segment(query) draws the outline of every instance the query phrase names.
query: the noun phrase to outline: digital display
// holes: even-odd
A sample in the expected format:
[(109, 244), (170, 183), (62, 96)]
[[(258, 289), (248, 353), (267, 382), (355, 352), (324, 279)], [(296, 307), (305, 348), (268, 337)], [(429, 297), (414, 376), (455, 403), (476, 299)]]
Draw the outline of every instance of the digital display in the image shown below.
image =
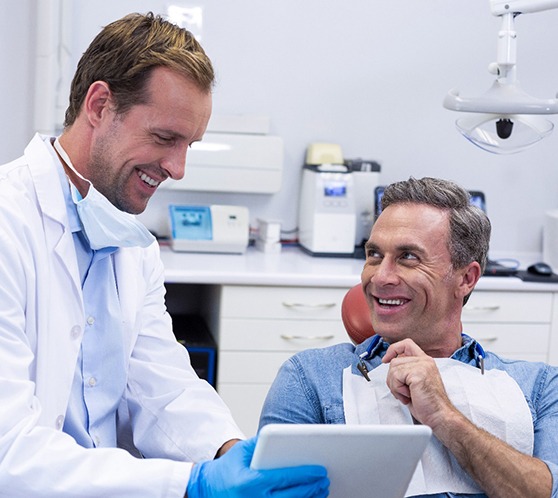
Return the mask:
[(342, 183), (330, 183), (324, 185), (324, 195), (327, 197), (345, 197), (347, 194), (347, 188), (346, 184)]
[(486, 206), (484, 193), (479, 191), (469, 191), (471, 204), (486, 212)]
[(169, 207), (172, 225), (172, 235), (175, 239), (198, 240), (212, 240), (212, 224), (210, 208), (207, 206), (181, 206), (171, 205)]
[(381, 206), (382, 199), (384, 192), (385, 187), (383, 186), (377, 186), (375, 189), (375, 217), (377, 218), (380, 214), (382, 210), (382, 204)]

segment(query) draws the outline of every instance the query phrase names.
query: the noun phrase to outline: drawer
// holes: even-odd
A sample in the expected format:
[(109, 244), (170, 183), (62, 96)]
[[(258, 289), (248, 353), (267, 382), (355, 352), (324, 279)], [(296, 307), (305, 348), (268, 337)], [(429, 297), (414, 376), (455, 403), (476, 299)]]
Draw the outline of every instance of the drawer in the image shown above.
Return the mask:
[(255, 352), (221, 352), (219, 355), (217, 376), (219, 386), (229, 383), (262, 384), (272, 384), (281, 365), (292, 356), (292, 353), (270, 352), (257, 353)]
[(540, 356), (545, 360), (548, 353), (550, 336), (550, 324), (536, 324), (470, 323), (464, 322), (463, 327), (464, 332), (477, 340), (485, 350), (493, 352), (504, 357), (510, 357), (528, 359), (534, 355)]
[(285, 287), (248, 286), (226, 286), (222, 288), (220, 318), (268, 318), (313, 320), (336, 319), (341, 319), (341, 304), (348, 288)]
[(303, 349), (324, 347), (343, 342), (350, 342), (350, 338), (345, 330), (341, 320), (317, 320), (309, 321), (297, 319), (289, 320), (275, 320), (226, 318), (221, 321), (220, 328), (220, 350), (279, 351), (289, 351), (293, 352)]
[(254, 385), (232, 384), (227, 384), (219, 387), (218, 392), (231, 411), (234, 419), (246, 436), (251, 437), (256, 434), (259, 423), (260, 414), (270, 385)]
[(473, 291), (469, 301), (463, 310), (462, 318), (463, 322), (500, 322), (547, 323), (551, 322), (552, 306), (552, 293), (548, 292), (495, 292)]

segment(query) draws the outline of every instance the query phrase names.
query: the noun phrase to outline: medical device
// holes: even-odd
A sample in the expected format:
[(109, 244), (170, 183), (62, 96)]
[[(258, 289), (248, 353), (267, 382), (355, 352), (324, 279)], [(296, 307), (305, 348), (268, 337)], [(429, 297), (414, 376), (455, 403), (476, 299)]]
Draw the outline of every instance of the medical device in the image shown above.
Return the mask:
[(450, 90), (442, 103), (447, 109), (474, 114), (457, 120), (456, 125), (459, 131), (474, 144), (487, 151), (501, 154), (518, 152), (533, 145), (549, 134), (555, 126), (541, 115), (558, 113), (558, 99), (538, 99), (523, 91), (516, 77), (516, 53), (517, 35), (514, 25), (515, 18), (520, 14), (533, 13), (558, 7), (558, 0), (490, 0), (492, 14), (501, 18), (501, 27), (498, 33), (497, 60), (489, 65), (489, 73), (496, 75), (496, 79), (491, 87), (483, 96), (474, 98), (462, 97), (457, 89)]
[(216, 205), (204, 206), (170, 205), (169, 209), (171, 229), (171, 237), (170, 246), (174, 251), (225, 253), (245, 253), (249, 240), (249, 213), (247, 207), (237, 206)]
[(299, 244), (304, 251), (314, 256), (328, 256), (347, 257), (353, 255), (355, 248), (356, 226), (356, 218), (353, 176), (349, 167), (344, 165), (340, 147), (335, 144), (311, 144), (308, 149), (306, 163), (303, 167), (299, 211)]
[(355, 246), (363, 246), (370, 236), (371, 229), (375, 219), (375, 200), (374, 193), (376, 188), (379, 184), (381, 168), (380, 164), (372, 160), (353, 159), (344, 161), (352, 172), (354, 191), (356, 222), (355, 237)]

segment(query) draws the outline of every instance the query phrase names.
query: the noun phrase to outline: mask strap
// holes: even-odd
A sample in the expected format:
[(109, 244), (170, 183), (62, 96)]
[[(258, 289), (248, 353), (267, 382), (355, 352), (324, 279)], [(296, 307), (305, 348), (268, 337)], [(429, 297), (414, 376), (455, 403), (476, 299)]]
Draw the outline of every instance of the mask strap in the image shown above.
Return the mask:
[(87, 182), (91, 185), (91, 182), (76, 170), (71, 161), (68, 155), (61, 145), (58, 138), (56, 138), (53, 144), (55, 149), (62, 158), (66, 165), (81, 179)]

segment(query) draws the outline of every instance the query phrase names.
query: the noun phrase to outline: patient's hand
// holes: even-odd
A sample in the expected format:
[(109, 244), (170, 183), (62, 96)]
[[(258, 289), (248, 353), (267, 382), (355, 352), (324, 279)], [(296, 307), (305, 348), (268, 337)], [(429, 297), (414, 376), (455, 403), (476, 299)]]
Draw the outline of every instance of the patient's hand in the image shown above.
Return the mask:
[(459, 414), (450, 401), (446, 392), (435, 361), (410, 339), (405, 340), (392, 344), (388, 349), (382, 361), (390, 364), (386, 382), (393, 395), (404, 404), (409, 406), (411, 413), (416, 420), (425, 425), (429, 426), (434, 430), (448, 418)]

